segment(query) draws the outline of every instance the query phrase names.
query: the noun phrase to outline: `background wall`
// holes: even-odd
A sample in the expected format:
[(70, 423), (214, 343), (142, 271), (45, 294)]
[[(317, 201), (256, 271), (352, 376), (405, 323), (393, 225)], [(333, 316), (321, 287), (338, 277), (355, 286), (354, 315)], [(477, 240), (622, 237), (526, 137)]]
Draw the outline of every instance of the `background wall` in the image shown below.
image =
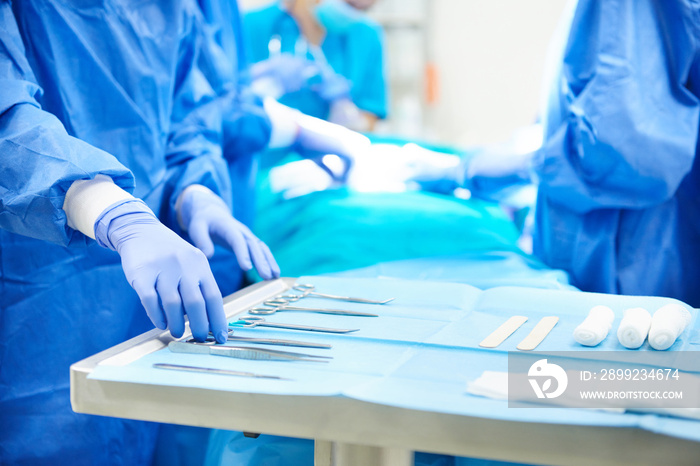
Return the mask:
[[(567, 0), (380, 0), (369, 13), (384, 25), (387, 36), (387, 51), (392, 101), (392, 116), (378, 128), (379, 132), (457, 146), (489, 144), (505, 140), (517, 129), (535, 122), (538, 115), (547, 49)], [(243, 9), (266, 5), (270, 0), (239, 0)]]

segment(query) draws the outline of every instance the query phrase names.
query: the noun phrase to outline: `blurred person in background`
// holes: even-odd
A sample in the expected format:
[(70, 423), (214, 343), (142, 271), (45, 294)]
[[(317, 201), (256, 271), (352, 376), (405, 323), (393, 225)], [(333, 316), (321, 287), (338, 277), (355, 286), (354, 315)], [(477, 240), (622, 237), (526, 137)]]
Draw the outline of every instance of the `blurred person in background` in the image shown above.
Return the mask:
[(358, 131), (372, 131), (377, 120), (387, 117), (387, 88), (384, 58), (384, 40), (382, 28), (364, 13), (376, 0), (280, 0), (269, 6), (248, 12), (243, 20), (248, 58), (254, 64), (250, 71), (254, 90), (258, 93), (279, 99), (281, 103), (297, 109), (308, 115), (328, 120)]

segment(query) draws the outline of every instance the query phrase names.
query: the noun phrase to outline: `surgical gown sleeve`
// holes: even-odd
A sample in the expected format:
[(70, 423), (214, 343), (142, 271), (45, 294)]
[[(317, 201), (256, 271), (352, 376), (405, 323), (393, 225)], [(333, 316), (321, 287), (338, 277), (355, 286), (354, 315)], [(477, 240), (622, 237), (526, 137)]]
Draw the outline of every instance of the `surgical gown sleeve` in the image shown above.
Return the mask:
[(549, 109), (548, 118), (561, 121), (548, 134), (534, 169), (549, 200), (581, 213), (603, 208), (644, 208), (662, 203), (671, 198), (693, 163), (698, 135), (698, 100), (686, 87), (693, 55), (694, 37), (689, 32), (687, 21), (695, 17), (684, 2), (658, 2), (651, 0), (596, 1), (580, 0), (575, 14), (560, 76), (560, 106)]
[(163, 205), (159, 217), (171, 228), (179, 232), (179, 228), (176, 218), (175, 205), (180, 194), (187, 186), (194, 184), (206, 186), (230, 204), (231, 200), (230, 182), (226, 164), (221, 154), (221, 108), (216, 99), (215, 93), (198, 65), (199, 56), (202, 52), (203, 42), (202, 23), (194, 8), (186, 24), (189, 26), (181, 43), (180, 56), (176, 73), (174, 101), (171, 119), (171, 131), (169, 135), (166, 156), (168, 168), (168, 178), (165, 196), (168, 205)]
[(237, 4), (233, 1), (220, 2), (205, 0), (199, 1), (205, 23), (203, 31), (205, 43), (200, 60), (200, 66), (219, 98), (223, 120), (223, 149), (225, 158), (232, 160), (240, 155), (258, 152), (266, 148), (270, 140), (271, 132), (271, 123), (263, 107), (262, 100), (249, 89), (250, 81), (247, 71), (247, 61), (245, 55), (243, 28)]
[(266, 148), (270, 141), (271, 131), (271, 122), (263, 106), (262, 100), (251, 92), (246, 85), (241, 85), (238, 90), (230, 97), (224, 110), (223, 133), (223, 146), (226, 157), (233, 157), (239, 154), (246, 154), (258, 152)]
[(88, 241), (83, 234), (67, 226), (65, 213), (62, 208), (66, 192), (74, 180), (93, 179), (98, 173), (110, 176), (117, 185), (129, 191), (133, 191), (134, 181), (132, 173), (111, 155), (69, 135), (59, 120), (53, 115), (43, 110), (40, 104), (42, 93), (26, 58), (23, 44), (9, 3), (0, 1), (0, 228), (19, 234), (60, 244), (64, 246)]

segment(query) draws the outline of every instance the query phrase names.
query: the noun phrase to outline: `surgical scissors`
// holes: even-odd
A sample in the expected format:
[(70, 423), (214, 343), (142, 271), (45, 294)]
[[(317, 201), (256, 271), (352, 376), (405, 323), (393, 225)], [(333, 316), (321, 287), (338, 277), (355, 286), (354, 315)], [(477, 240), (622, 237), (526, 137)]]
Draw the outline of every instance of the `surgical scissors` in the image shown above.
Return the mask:
[(336, 315), (352, 316), (371, 317), (378, 317), (378, 314), (367, 313), (363, 312), (332, 309), (320, 308), (309, 308), (290, 306), (289, 305), (292, 301), (284, 297), (280, 297), (270, 300), (264, 301), (262, 305), (269, 306), (269, 308), (260, 307), (252, 308), (248, 312), (253, 315), (271, 315), (277, 312), (285, 311), (306, 312), (318, 313)]
[(207, 354), (243, 359), (258, 360), (281, 361), (302, 361), (327, 362), (333, 357), (329, 356), (319, 356), (308, 354), (238, 346), (212, 345), (205, 343), (200, 344), (195, 342), (172, 341), (168, 345), (169, 350), (176, 353)]
[[(396, 298), (391, 298), (384, 300), (373, 300), (361, 298), (342, 296), (319, 293), (315, 291), (315, 286), (311, 284), (297, 284), (292, 287), (294, 290), (303, 292), (299, 299), (307, 296), (312, 297), (339, 300), (350, 302), (369, 304), (385, 304), (394, 300)], [(287, 299), (292, 295), (285, 295), (280, 298)]]
[(266, 322), (263, 317), (253, 316), (243, 316), (238, 319), (240, 320), (229, 323), (229, 327), (236, 327), (253, 328), (258, 326), (276, 328), (295, 330), (309, 331), (333, 333), (351, 333), (360, 329), (338, 329), (321, 327), (297, 325), (293, 324)]

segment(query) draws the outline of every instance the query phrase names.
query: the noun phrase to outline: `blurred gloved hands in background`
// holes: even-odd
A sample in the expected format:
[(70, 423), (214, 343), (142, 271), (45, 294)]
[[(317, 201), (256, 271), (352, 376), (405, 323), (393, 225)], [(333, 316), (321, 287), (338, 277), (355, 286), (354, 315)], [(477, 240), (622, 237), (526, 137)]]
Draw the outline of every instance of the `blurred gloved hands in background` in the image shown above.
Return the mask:
[(471, 191), (473, 195), (486, 199), (497, 201), (501, 201), (507, 198), (515, 191), (533, 182), (531, 175), (531, 168), (534, 152), (522, 153), (513, 153), (490, 150), (484, 150), (474, 155), (470, 160), (466, 168), (464, 186)]
[(371, 121), (367, 118), (366, 113), (360, 109), (348, 98), (341, 98), (332, 103), (328, 117), (328, 121), (337, 124), (341, 125), (349, 129), (360, 132), (367, 132), (371, 130), (372, 125)]
[(324, 100), (330, 104), (340, 99), (350, 99), (351, 82), (348, 79), (332, 70), (330, 65), (316, 62), (319, 72), (318, 79), (314, 78), (311, 81), (310, 88), (320, 96)]
[(413, 143), (407, 143), (400, 150), (401, 169), (405, 181), (417, 184), (421, 190), (445, 194), (450, 194), (463, 183), (467, 160), (456, 155), (442, 153), (430, 150)]
[(363, 135), (339, 125), (306, 115), (294, 109), (285, 106), (271, 99), (266, 99), (264, 105), (271, 122), (273, 134), (270, 145), (273, 148), (288, 147), (302, 157), (312, 160), (321, 168), (336, 182), (342, 183), (346, 182), (355, 158), (359, 155), (367, 152), (371, 146), (369, 139)]
[(185, 329), (184, 314), (188, 315), (193, 338), (204, 342), (210, 330), (220, 344), (227, 340), (227, 322), (223, 307), (222, 297), (205, 255), (162, 224), (142, 200), (132, 199), (108, 208), (98, 218), (94, 227), (96, 239), (101, 246), (114, 250), (119, 253), (127, 280), (137, 293), (150, 319), (158, 329), (167, 329), (176, 338), (182, 337)]
[(193, 244), (208, 257), (212, 257), (214, 253), (214, 243), (226, 247), (234, 253), (241, 269), (245, 271), (251, 270), (254, 266), (261, 278), (267, 280), (280, 277), (280, 269), (268, 247), (251, 232), (249, 228), (234, 218), (229, 207), (220, 197), (206, 187), (199, 185), (194, 185), (187, 188), (181, 193), (176, 206), (179, 224), (188, 234)]
[(301, 156), (312, 160), (329, 174), (334, 181), (345, 183), (352, 168), (356, 156), (369, 150), (371, 143), (366, 136), (339, 125), (299, 113), (296, 121), (298, 125), (298, 134), (293, 146), (294, 150)]
[(316, 63), (306, 58), (287, 53), (282, 53), (254, 64), (250, 66), (251, 88), (253, 92), (260, 96), (278, 99), (286, 94), (296, 92), (307, 86), (310, 79), (321, 75), (321, 71)]
[(252, 91), (263, 97), (270, 97), (278, 99), (287, 94), (299, 91), (306, 88), (314, 92), (326, 102), (332, 103), (340, 99), (350, 99), (351, 82), (347, 79), (333, 70), (324, 60), (314, 61), (307, 58), (289, 53), (281, 53), (251, 65), (249, 70)]

